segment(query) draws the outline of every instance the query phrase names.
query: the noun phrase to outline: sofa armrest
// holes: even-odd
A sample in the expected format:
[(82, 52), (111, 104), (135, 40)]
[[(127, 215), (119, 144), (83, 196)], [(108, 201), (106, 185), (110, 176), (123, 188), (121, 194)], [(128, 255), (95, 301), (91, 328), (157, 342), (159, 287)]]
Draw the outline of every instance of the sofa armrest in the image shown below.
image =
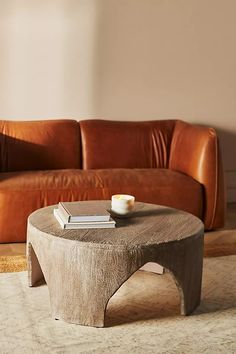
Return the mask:
[(202, 184), (204, 192), (203, 215), (203, 219), (206, 229), (210, 230), (224, 226), (225, 218), (225, 196), (224, 179), (218, 139), (214, 129), (190, 124), (181, 121), (177, 121), (172, 140), (169, 164), (170, 169), (181, 172), (190, 176), (200, 183)]

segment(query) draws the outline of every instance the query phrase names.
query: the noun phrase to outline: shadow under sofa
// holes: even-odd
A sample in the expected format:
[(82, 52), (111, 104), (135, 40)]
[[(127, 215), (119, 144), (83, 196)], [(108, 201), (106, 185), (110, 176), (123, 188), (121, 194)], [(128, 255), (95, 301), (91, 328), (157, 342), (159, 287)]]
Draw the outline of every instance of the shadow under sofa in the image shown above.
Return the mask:
[(60, 201), (110, 199), (113, 194), (121, 193), (132, 194), (139, 201), (164, 205), (187, 211), (201, 218), (208, 230), (224, 226), (225, 215), (225, 200), (223, 175), (218, 140), (214, 129), (193, 125), (177, 120), (164, 120), (140, 122), (122, 122), (102, 120), (86, 120), (78, 122), (73, 120), (65, 119), (64, 120), (20, 121), (0, 121), (0, 148), (1, 156), (0, 165), (1, 169), (0, 178), (0, 243), (25, 242), (26, 238), (27, 219), (30, 213), (39, 208), (49, 205), (56, 204)]

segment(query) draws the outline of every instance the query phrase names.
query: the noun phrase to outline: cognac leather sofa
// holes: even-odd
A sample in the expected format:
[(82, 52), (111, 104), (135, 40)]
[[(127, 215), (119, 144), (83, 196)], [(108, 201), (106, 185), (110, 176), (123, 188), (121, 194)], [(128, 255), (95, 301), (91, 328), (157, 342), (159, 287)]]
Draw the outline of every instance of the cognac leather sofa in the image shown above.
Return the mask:
[(125, 193), (134, 195), (138, 201), (162, 204), (188, 211), (202, 219), (206, 229), (218, 228), (224, 225), (225, 206), (223, 176), (217, 136), (213, 129), (189, 124), (176, 120), (137, 122), (122, 122), (99, 120), (89, 120), (79, 122), (72, 120), (29, 121), (28, 122), (0, 121), (0, 242), (23, 242), (26, 238), (27, 216), (36, 209), (62, 201), (110, 199), (112, 194)]

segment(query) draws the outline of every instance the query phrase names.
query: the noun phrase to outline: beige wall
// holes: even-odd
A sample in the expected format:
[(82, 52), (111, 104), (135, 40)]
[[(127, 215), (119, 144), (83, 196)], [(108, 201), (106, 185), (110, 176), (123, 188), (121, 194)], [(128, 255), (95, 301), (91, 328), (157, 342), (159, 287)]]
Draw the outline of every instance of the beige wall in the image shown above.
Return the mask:
[(236, 7), (236, 0), (0, 0), (0, 117), (7, 119), (34, 119), (55, 117), (73, 117), (77, 119), (99, 117), (124, 120), (136, 120), (177, 118), (214, 126), (219, 130), (228, 185), (229, 200), (236, 200), (236, 65), (236, 23), (235, 19)]

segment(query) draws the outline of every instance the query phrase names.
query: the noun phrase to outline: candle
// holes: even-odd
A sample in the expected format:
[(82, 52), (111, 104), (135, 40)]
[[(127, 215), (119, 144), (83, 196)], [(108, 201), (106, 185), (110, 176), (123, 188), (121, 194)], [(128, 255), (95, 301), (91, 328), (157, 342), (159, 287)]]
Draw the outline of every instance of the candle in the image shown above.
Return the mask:
[(117, 194), (112, 196), (112, 200), (111, 207), (112, 211), (120, 215), (125, 215), (129, 213), (133, 210), (134, 206), (135, 197), (130, 195), (122, 194)]

